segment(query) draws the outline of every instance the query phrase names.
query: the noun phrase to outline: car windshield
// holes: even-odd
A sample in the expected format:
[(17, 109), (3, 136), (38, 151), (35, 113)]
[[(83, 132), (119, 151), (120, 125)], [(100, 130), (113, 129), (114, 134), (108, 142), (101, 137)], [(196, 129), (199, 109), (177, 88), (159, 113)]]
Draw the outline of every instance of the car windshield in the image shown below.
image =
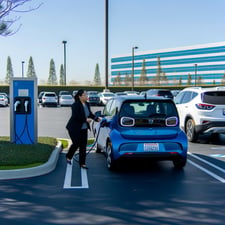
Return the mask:
[(125, 102), (122, 106), (119, 115), (120, 122), (122, 117), (134, 118), (134, 122), (133, 126), (138, 127), (163, 127), (168, 126), (167, 122), (168, 118), (176, 118), (176, 122), (173, 126), (178, 126), (178, 116), (176, 108), (174, 104), (170, 101), (151, 101), (143, 102), (137, 101), (138, 102), (131, 101), (133, 102)]
[(221, 105), (225, 105), (225, 92), (223, 91), (215, 91), (211, 92), (206, 92), (202, 94), (202, 99), (204, 103), (213, 104)]

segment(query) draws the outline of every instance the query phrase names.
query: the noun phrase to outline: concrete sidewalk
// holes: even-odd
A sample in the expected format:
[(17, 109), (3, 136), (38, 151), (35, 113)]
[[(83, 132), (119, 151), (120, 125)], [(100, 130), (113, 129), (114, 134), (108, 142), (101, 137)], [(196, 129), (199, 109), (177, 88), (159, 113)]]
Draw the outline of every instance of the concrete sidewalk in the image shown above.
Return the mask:
[(57, 145), (53, 151), (48, 161), (45, 163), (39, 166), (35, 167), (22, 169), (6, 170), (0, 170), (0, 180), (21, 179), (22, 178), (29, 178), (42, 175), (47, 174), (53, 171), (55, 168), (56, 167), (60, 152), (62, 151), (62, 143), (59, 141)]

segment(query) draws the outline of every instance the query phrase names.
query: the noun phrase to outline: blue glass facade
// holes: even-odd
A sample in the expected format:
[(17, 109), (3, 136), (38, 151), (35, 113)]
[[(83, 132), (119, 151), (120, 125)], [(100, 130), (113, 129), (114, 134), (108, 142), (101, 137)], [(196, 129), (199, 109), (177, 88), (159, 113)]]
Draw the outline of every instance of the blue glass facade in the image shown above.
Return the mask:
[[(142, 73), (144, 68), (147, 79), (144, 82), (145, 85), (156, 85), (156, 80), (158, 80), (159, 84), (167, 85), (192, 84), (197, 80), (198, 84), (206, 85), (215, 84), (220, 84), (224, 81), (225, 67), (225, 42), (221, 42), (219, 43), (215, 43), (191, 46), (149, 51), (147, 52), (140, 52), (136, 49), (134, 56), (134, 82), (137, 86), (141, 84), (140, 78)], [(111, 84), (115, 84), (126, 85), (126, 83), (132, 75), (132, 54), (129, 55), (119, 56), (111, 58)]]

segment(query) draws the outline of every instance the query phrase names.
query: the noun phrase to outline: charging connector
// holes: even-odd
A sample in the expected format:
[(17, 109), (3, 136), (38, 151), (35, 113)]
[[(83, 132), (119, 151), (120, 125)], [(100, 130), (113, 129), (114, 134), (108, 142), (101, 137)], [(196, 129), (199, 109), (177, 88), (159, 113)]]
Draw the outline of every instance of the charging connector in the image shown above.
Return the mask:
[(20, 103), (20, 101), (18, 99), (14, 104), (14, 110), (16, 113), (17, 109), (17, 108)]
[(25, 110), (25, 112), (28, 112), (28, 107), (29, 101), (27, 99), (24, 104)]

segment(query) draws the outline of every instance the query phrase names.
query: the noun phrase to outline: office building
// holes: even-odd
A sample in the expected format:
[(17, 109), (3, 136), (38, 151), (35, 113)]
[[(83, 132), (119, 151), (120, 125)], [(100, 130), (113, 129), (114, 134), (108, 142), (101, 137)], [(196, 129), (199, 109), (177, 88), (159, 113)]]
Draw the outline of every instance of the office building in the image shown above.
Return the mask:
[(172, 48), (159, 50), (152, 50), (144, 52), (140, 52), (138, 49), (126, 55), (116, 56), (111, 59), (111, 78), (110, 85), (131, 85), (133, 80), (135, 86), (140, 86), (144, 85), (151, 86), (159, 85), (163, 86), (182, 85), (218, 85), (225, 84), (225, 42), (221, 42), (219, 43), (214, 43)]

